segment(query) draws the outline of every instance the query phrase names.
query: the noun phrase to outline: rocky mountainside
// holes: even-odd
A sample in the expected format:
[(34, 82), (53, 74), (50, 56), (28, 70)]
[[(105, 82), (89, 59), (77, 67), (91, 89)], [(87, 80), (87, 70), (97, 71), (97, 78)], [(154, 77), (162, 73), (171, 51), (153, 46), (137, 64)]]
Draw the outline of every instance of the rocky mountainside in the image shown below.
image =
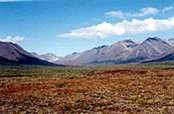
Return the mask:
[(80, 53), (75, 53), (68, 55), (61, 59), (55, 62), (57, 63), (67, 65), (99, 65), (116, 64), (120, 64), (133, 63), (145, 61), (150, 60), (156, 58), (166, 52), (170, 50), (172, 47), (170, 44), (164, 41), (159, 38), (155, 37), (150, 37), (143, 41), (143, 42), (138, 44), (135, 42), (131, 40), (126, 40), (120, 41), (112, 45), (108, 46), (102, 46), (94, 48), (90, 50), (85, 51)]
[(138, 45), (134, 42), (130, 40), (125, 40), (116, 43), (110, 46), (105, 46), (96, 47), (90, 50), (85, 51), (81, 53), (74, 53), (67, 56), (66, 56), (58, 61), (56, 62), (59, 63), (70, 65), (80, 65), (93, 64), (97, 64), (105, 62), (105, 64), (108, 64), (116, 62), (114, 61), (119, 61), (126, 57), (130, 52), (131, 50), (137, 46)]
[(171, 38), (166, 41), (172, 46), (174, 46), (174, 38)]
[(48, 53), (40, 55), (36, 53), (30, 53), (26, 51), (22, 48), (19, 45), (8, 42), (0, 42), (0, 64), (21, 64), (40, 65), (55, 65), (54, 63), (58, 64), (59, 66), (60, 64), (67, 65), (76, 65), (80, 66), (93, 65), (103, 65), (124, 64), (133, 63), (152, 62), (169, 61), (174, 60), (174, 49), (173, 45), (174, 39), (170, 39), (167, 41), (161, 40), (160, 38), (154, 37), (150, 37), (140, 43), (137, 43), (131, 40), (130, 39), (117, 42), (112, 45), (107, 46), (105, 45), (93, 48), (89, 50), (79, 53), (76, 52), (61, 58), (51, 53)]
[(7, 64), (21, 64), (36, 65), (55, 65), (55, 64), (45, 61), (42, 60), (35, 57), (30, 53), (26, 51), (22, 48), (19, 45), (8, 42), (0, 42), (0, 64), (6, 65)]
[(147, 39), (141, 43), (135, 48), (132, 51), (128, 56), (126, 59), (127, 60), (133, 60), (133, 62), (140, 62), (145, 60), (149, 60), (155, 58), (164, 53), (168, 51), (169, 49), (170, 51), (171, 45), (157, 37), (153, 38), (152, 39), (151, 37)]
[(142, 62), (145, 63), (157, 62), (163, 62), (167, 61), (171, 62), (169, 61), (174, 61), (174, 48), (173, 46), (170, 50), (164, 53), (157, 57), (147, 61)]

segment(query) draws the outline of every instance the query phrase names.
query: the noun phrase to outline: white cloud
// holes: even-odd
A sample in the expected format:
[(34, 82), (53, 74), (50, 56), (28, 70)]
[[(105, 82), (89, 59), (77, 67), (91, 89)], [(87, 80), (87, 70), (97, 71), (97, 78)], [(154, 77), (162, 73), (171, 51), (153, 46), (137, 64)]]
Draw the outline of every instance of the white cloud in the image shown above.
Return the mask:
[(7, 42), (18, 43), (24, 41), (26, 39), (24, 37), (16, 36), (15, 37), (9, 36), (5, 37), (7, 38), (0, 39), (0, 41)]
[(151, 7), (143, 8), (141, 9), (137, 12), (124, 12), (120, 10), (116, 11), (110, 11), (105, 13), (106, 16), (115, 17), (121, 18), (132, 17), (141, 17), (145, 16), (154, 15), (160, 13), (160, 12), (163, 13), (167, 12), (172, 10), (174, 8), (171, 6), (169, 6), (162, 9), (159, 9)]
[(139, 10), (139, 12), (130, 13), (130, 12), (127, 13), (120, 10), (118, 11), (114, 11), (106, 12), (105, 15), (113, 17), (117, 17), (121, 18), (125, 17), (123, 18), (130, 17), (139, 17), (151, 15), (157, 14), (160, 10), (159, 10), (155, 8), (150, 7), (146, 8), (143, 8)]
[(102, 24), (94, 25), (89, 27), (77, 29), (70, 32), (71, 33), (67, 33), (63, 34), (57, 36), (59, 37), (68, 38), (106, 38), (112, 36), (118, 36), (134, 34), (141, 34), (145, 33), (154, 32), (162, 31), (174, 29), (174, 17), (170, 17), (172, 18), (162, 19), (158, 19), (150, 18), (143, 20), (134, 19), (131, 21), (124, 20), (121, 22), (114, 24), (109, 23), (105, 22), (101, 23)]
[(160, 10), (156, 9), (157, 8), (147, 7), (149, 8), (144, 8), (140, 9), (140, 12), (138, 13), (133, 13), (129, 15), (132, 17), (139, 17), (151, 15), (157, 14)]
[(170, 11), (174, 8), (171, 6), (167, 6), (169, 7), (165, 7), (162, 11), (164, 13), (168, 11)]
[(118, 11), (114, 11), (106, 12), (105, 15), (113, 17), (118, 17), (122, 18), (126, 15), (120, 10)]

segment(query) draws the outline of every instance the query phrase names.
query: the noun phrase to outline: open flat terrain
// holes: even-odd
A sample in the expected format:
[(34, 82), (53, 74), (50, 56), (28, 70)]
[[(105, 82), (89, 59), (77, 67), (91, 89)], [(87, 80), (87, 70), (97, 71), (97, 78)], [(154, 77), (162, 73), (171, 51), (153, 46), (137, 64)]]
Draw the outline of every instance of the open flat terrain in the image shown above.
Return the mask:
[(128, 67), (124, 66), (96, 67), (67, 67), (48, 67), (26, 66), (11, 66), (6, 67), (0, 67), (0, 113), (4, 114), (9, 113), (54, 113), (58, 114), (79, 113), (88, 113), (92, 114), (97, 113), (111, 114), (120, 113), (137, 113), (148, 114), (152, 113), (157, 114), (159, 113), (172, 114), (174, 113), (174, 67), (168, 66), (132, 66)]

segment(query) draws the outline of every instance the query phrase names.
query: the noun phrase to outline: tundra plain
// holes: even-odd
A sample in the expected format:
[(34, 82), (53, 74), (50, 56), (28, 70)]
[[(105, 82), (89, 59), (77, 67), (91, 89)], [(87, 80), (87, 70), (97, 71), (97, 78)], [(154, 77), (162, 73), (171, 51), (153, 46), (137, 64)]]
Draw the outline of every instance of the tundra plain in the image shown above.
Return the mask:
[(13, 113), (11, 114), (36, 113), (51, 113), (55, 114), (84, 113), (110, 114), (123, 113), (137, 113), (148, 114), (152, 113), (155, 114), (159, 113), (172, 114), (174, 113), (174, 67), (171, 65), (138, 65), (126, 66), (122, 66), (92, 67), (53, 67), (31, 66), (2, 66), (0, 69), (0, 113), (2, 114)]

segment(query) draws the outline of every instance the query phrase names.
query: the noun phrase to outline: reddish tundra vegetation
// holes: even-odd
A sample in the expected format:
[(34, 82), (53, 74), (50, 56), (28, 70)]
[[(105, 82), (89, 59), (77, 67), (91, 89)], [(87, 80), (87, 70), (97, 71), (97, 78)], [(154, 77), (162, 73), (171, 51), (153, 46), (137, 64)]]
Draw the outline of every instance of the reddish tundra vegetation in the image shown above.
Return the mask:
[(174, 68), (127, 68), (119, 69), (115, 68), (109, 69), (97, 69), (91, 70), (83, 68), (84, 69), (73, 69), (69, 74), (68, 71), (62, 73), (58, 73), (54, 72), (52, 75), (40, 76), (32, 76), (10, 77), (6, 76), (0, 78), (0, 113), (4, 114), (9, 113), (58, 113), (62, 114), (71, 113), (102, 113), (106, 114), (125, 113), (141, 113), (145, 114), (154, 113), (159, 113), (174, 114)]

